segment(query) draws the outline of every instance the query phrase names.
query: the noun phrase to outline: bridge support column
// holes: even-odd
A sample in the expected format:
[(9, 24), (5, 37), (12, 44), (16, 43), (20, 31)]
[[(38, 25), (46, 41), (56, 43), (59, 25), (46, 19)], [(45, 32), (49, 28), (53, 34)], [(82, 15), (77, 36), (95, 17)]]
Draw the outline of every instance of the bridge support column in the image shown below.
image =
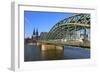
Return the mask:
[(41, 47), (41, 53), (42, 59), (49, 60), (62, 59), (64, 54), (64, 47), (62, 45), (48, 44), (42, 44)]
[(41, 44), (41, 50), (45, 51), (46, 50), (63, 50), (64, 48), (64, 47), (60, 45), (48, 44)]
[(56, 46), (56, 50), (63, 50), (65, 48), (63, 46), (57, 45)]
[(42, 52), (43, 51), (48, 50), (53, 50), (57, 47), (54, 45), (46, 44), (42, 44), (41, 47)]

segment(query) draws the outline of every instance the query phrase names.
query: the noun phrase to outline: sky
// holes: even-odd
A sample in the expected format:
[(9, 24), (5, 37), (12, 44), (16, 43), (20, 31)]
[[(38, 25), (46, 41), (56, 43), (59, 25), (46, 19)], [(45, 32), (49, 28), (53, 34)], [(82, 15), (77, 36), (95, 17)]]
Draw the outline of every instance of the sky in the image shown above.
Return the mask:
[(70, 13), (58, 12), (46, 12), (32, 11), (24, 11), (24, 27), (25, 37), (30, 37), (32, 34), (34, 29), (38, 29), (39, 33), (42, 32), (49, 32), (50, 29), (57, 23), (61, 20), (63, 19), (74, 15), (74, 13)]

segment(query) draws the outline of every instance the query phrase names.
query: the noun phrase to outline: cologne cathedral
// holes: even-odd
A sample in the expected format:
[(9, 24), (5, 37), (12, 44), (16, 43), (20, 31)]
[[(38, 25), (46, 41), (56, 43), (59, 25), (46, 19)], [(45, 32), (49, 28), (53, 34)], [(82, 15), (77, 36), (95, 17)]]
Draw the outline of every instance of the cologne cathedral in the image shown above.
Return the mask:
[(35, 29), (34, 27), (33, 32), (31, 38), (27, 37), (29, 38), (25, 38), (24, 42), (25, 44), (30, 43), (36, 43), (39, 38), (39, 34), (38, 29)]
[(33, 33), (31, 39), (34, 40), (38, 40), (39, 36), (38, 29), (35, 29), (34, 27)]

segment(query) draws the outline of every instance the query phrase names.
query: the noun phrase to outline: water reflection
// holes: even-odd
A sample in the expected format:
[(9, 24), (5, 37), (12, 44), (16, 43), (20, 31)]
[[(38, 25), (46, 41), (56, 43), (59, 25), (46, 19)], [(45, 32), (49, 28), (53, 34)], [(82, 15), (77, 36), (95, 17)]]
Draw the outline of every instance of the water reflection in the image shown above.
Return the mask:
[(63, 53), (63, 49), (62, 51), (60, 50), (53, 49), (55, 50), (51, 50), (41, 51), (41, 58), (44, 60), (52, 60), (63, 59), (64, 54)]

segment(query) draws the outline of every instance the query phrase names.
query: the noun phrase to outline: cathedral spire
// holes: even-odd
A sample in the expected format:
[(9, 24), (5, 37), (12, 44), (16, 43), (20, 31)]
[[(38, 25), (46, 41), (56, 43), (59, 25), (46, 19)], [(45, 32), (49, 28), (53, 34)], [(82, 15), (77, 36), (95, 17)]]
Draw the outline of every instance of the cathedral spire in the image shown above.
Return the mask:
[(36, 29), (36, 36), (38, 36), (38, 29)]
[(35, 29), (34, 27), (33, 34), (34, 35), (36, 35)]

